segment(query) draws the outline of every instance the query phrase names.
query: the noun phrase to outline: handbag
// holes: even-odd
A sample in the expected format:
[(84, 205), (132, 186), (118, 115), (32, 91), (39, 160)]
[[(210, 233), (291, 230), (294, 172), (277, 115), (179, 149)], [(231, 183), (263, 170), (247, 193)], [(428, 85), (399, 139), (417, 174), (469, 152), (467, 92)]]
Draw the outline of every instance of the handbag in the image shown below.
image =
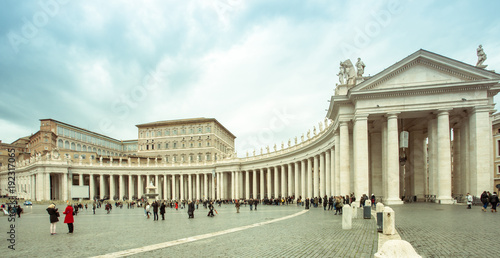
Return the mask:
[(60, 213), (58, 212), (56, 212), (56, 216), (59, 217), (60, 217)]

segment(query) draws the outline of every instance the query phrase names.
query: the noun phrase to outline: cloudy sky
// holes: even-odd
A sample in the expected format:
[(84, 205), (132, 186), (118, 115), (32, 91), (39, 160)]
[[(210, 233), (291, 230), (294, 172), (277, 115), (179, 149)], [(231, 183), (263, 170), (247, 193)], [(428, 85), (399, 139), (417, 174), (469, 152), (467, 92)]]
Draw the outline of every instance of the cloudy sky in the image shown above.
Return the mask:
[(339, 61), (361, 57), (366, 65), (365, 74), (374, 74), (422, 48), (475, 66), (477, 45), (482, 44), (488, 57), (488, 69), (500, 70), (500, 1), (326, 1), (209, 0), (199, 1), (84, 1), (50, 0), (32, 1), (2, 0), (0, 6), (0, 140), (8, 143), (37, 131), (41, 118), (51, 118), (122, 140), (137, 139), (137, 124), (155, 121), (201, 117), (215, 118), (237, 136), (236, 145), (238, 156), (244, 156), (246, 151), (281, 142), (302, 134), (324, 119), (337, 79)]

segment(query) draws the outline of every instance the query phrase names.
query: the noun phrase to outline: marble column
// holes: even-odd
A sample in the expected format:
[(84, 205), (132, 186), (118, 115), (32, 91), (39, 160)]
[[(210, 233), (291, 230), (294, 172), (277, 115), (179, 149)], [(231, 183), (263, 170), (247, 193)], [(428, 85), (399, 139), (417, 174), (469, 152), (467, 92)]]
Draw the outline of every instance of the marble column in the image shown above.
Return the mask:
[(305, 201), (304, 199), (307, 198), (306, 195), (306, 173), (307, 175), (306, 169), (306, 165), (305, 160), (301, 160), (301, 167), (300, 171), (301, 175), (301, 195), (299, 196), (302, 196), (303, 200), (304, 201)]
[(102, 199), (103, 199), (106, 194), (105, 191), (105, 181), (104, 176), (103, 174), (99, 174), (99, 198)]
[(245, 173), (245, 199), (247, 199), (247, 201), (250, 197), (250, 183), (249, 176), (250, 174), (248, 170), (246, 170)]
[(257, 170), (255, 169), (253, 169), (252, 184), (252, 194), (251, 198), (255, 199), (255, 197), (256, 199), (258, 194), (257, 189)]
[(461, 127), (457, 126), (453, 128), (453, 165), (452, 176), (453, 180), (452, 184), (453, 194), (457, 195), (462, 194), (465, 196), (462, 192), (460, 181), (462, 177), (461, 174), (461, 154), (460, 156), (461, 150), (460, 128)]
[(233, 170), (231, 173), (231, 199), (235, 199), (236, 198), (235, 195), (235, 173)]
[(192, 196), (193, 198), (192, 191), (193, 193), (192, 188), (192, 174), (188, 174), (188, 188), (187, 186), (188, 190), (187, 188), (188, 192), (188, 200), (192, 200), (191, 201), (193, 200)]
[(129, 174), (128, 179), (128, 200), (131, 201), (134, 194), (134, 185), (133, 176)]
[(465, 193), (471, 193), (470, 182), (470, 151), (469, 144), (470, 146), (469, 137), (469, 123), (470, 125), (469, 117), (462, 118), (462, 123), (460, 127), (460, 144), (461, 150), (460, 155), (460, 159), (461, 177), (460, 188), (465, 197)]
[(299, 162), (294, 162), (294, 171), (293, 169), (294, 177), (294, 194), (296, 200), (301, 194), (299, 188), (299, 178), (300, 174), (299, 169)]
[(340, 136), (339, 132), (335, 132), (334, 136), (335, 144), (335, 149), (334, 154), (335, 152), (334, 159), (335, 159), (334, 164), (334, 171), (333, 175), (334, 187), (334, 195), (337, 196), (341, 195), (340, 186)]
[(196, 200), (201, 200), (200, 189), (201, 191), (200, 184), (200, 176), (198, 172), (197, 171), (196, 178)]
[(280, 183), (279, 177), (280, 179), (279, 172), (279, 166), (275, 166), (274, 169), (274, 198), (278, 198), (280, 195), (280, 190), (279, 181)]
[(181, 201), (185, 200), (184, 191), (184, 176), (185, 175), (181, 174), (179, 176), (179, 196)]
[(271, 167), (267, 168), (267, 196), (270, 200), (272, 196), (272, 189), (271, 172), (271, 168), (269, 168)]
[(307, 161), (307, 198), (313, 198), (313, 184), (312, 179), (313, 175), (313, 166), (311, 160), (311, 158), (308, 158)]
[(412, 161), (413, 182), (412, 180), (413, 188), (413, 195), (416, 196), (418, 201), (424, 200), (425, 196), (425, 191), (426, 171), (426, 165), (425, 155), (426, 143), (424, 135), (422, 131), (411, 131), (410, 134), (410, 142), (411, 154), (410, 158)]
[(349, 151), (349, 133), (347, 121), (340, 121), (340, 141), (339, 143), (340, 157), (339, 161), (340, 165), (340, 171), (339, 175), (340, 179), (340, 195), (346, 195), (350, 194), (351, 189), (350, 188), (350, 163), (349, 156), (350, 158)]
[[(95, 193), (95, 189), (94, 176), (93, 174), (89, 174), (89, 199), (92, 200), (94, 199)], [(63, 186), (65, 182), (63, 176)], [(64, 196), (64, 193), (63, 194)]]
[(452, 204), (453, 200), (451, 194), (451, 155), (449, 117), (449, 110), (439, 110), (438, 115), (438, 131), (437, 129), (438, 137), (438, 194), (436, 199), (442, 204)]
[(384, 204), (389, 205), (401, 204), (403, 203), (399, 197), (399, 151), (398, 118), (398, 114), (394, 113), (387, 114), (387, 158), (387, 178), (382, 180), (384, 180), (387, 182), (387, 196), (385, 200), (384, 199)]
[(314, 165), (313, 166), (313, 172), (312, 177), (314, 185), (313, 186), (313, 193), (311, 197), (313, 198), (318, 196), (322, 197), (320, 196), (319, 185), (319, 159), (318, 155), (315, 155), (313, 158)]
[[(209, 196), (208, 187), (208, 178), (209, 174), (205, 173), (204, 175), (203, 173), (203, 189), (204, 187), (203, 196), (203, 200), (207, 200)], [(212, 196), (213, 198), (213, 195)]]
[(434, 118), (429, 121), (428, 128), (428, 136), (429, 170), (429, 194), (437, 196), (438, 192), (437, 193), (438, 184), (437, 180), (438, 170), (438, 150), (439, 152), (438, 145), (437, 124), (437, 120), (438, 119)]
[(226, 181), (225, 178), (224, 174), (226, 173), (222, 172), (220, 173), (221, 181), (220, 187), (221, 189), (221, 198), (223, 199), (227, 199), (227, 195), (225, 191), (226, 191), (225, 182)]
[(324, 152), (323, 152), (319, 154), (319, 171), (320, 173), (319, 180), (320, 185), (319, 186), (319, 195), (322, 199), (326, 194), (326, 186), (327, 184), (325, 167), (325, 157), (326, 153)]
[(171, 199), (174, 200), (178, 200), (178, 199), (176, 195), (176, 176), (177, 175), (173, 174), (171, 176)]
[(363, 194), (370, 195), (369, 190), (369, 170), (368, 143), (368, 115), (356, 115), (354, 123), (354, 149), (354, 191), (356, 196), (359, 201)]
[(281, 196), (286, 198), (288, 195), (288, 193), (286, 183), (286, 176), (285, 165), (281, 165), (281, 189), (280, 194)]
[(325, 153), (325, 163), (326, 161), (325, 168), (325, 178), (326, 182), (325, 193), (328, 197), (332, 196), (331, 185), (331, 149), (328, 149)]
[(120, 201), (122, 200), (124, 195), (125, 195), (124, 188), (124, 179), (122, 174), (120, 174), (118, 178), (119, 196), (118, 196)]
[(288, 174), (287, 179), (288, 177), (287, 190), (287, 196), (291, 196), (295, 195), (294, 189), (293, 186), (293, 180), (292, 182), (293, 176), (292, 167), (292, 163), (288, 163), (287, 170)]
[(474, 107), (470, 115), (469, 133), (470, 141), (469, 147), (470, 153), (469, 152), (470, 176), (470, 195), (479, 196), (483, 192), (481, 191), (494, 189), (493, 180), (493, 173), (491, 157), (492, 153), (491, 149), (492, 143), (492, 128), (489, 114), (490, 108), (487, 106), (479, 106)]
[(51, 200), (50, 183), (50, 173), (46, 173), (44, 174), (45, 178), (43, 182), (44, 182), (44, 200)]
[(62, 174), (62, 195), (63, 201), (65, 201), (69, 200), (68, 195), (68, 175), (66, 171)]
[(378, 133), (371, 133), (369, 138), (370, 144), (370, 160), (371, 182), (371, 187), (370, 194), (374, 194), (378, 198), (383, 196), (382, 170), (382, 162), (383, 158), (382, 153), (382, 134), (377, 132)]
[(207, 175), (207, 180), (210, 181), (211, 187), (211, 194), (210, 199), (214, 199), (215, 201), (216, 197), (215, 190), (216, 190), (215, 183), (215, 177), (212, 176), (214, 175)]
[(264, 169), (260, 168), (262, 169), (259, 169), (260, 179), (260, 186), (259, 184), (260, 194), (259, 199), (263, 199), (265, 195), (265, 185), (264, 181), (265, 183), (264, 176)]
[(110, 174), (110, 180), (109, 185), (110, 193), (110, 197), (109, 195), (110, 200), (114, 200), (114, 196), (116, 195), (115, 184), (114, 175)]

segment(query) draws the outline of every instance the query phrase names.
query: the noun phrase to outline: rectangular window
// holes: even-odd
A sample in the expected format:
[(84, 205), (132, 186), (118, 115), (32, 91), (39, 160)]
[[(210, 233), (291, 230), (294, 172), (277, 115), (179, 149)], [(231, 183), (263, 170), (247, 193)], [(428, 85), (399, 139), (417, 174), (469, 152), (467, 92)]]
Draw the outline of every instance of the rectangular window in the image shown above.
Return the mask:
[(177, 147), (177, 143), (173, 143), (173, 148), (175, 149)]
[(210, 158), (210, 154), (206, 154), (206, 160), (208, 161), (212, 160)]
[(157, 147), (157, 149), (161, 149), (161, 144), (158, 144)]
[(497, 156), (500, 156), (500, 140), (497, 140)]
[(206, 132), (209, 133), (211, 132), (211, 127), (209, 126), (206, 127)]
[(170, 130), (165, 130), (165, 136), (171, 135), (170, 134)]
[(202, 127), (198, 128), (198, 133), (202, 133), (202, 128), (200, 128)]
[(497, 174), (500, 174), (500, 166), (498, 166), (497, 169)]
[(173, 131), (173, 135), (177, 135), (177, 130), (175, 128)]
[(169, 147), (169, 143), (166, 143), (165, 146), (166, 149), (170, 148)]

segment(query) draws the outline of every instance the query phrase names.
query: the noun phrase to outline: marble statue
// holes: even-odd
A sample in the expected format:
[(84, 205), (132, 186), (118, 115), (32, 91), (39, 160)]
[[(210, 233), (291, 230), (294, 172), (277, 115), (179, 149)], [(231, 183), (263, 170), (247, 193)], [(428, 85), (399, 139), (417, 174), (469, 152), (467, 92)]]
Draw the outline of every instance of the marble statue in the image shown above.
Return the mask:
[(340, 62), (339, 73), (336, 75), (339, 76), (339, 83), (342, 84), (340, 85), (345, 84), (344, 76), (345, 74), (345, 67), (344, 67), (342, 62)]
[(356, 72), (352, 63), (348, 58), (347, 60), (342, 63), (342, 64), (345, 68), (345, 72), (344, 77), (346, 81), (346, 84), (350, 85), (354, 85), (355, 84), (355, 80)]
[(294, 141), (295, 141), (295, 145), (297, 145), (298, 140), (297, 137), (296, 135)]
[(302, 134), (301, 137), (301, 142), (304, 142), (304, 134)]
[(254, 148), (253, 150), (253, 155), (254, 157), (256, 152)]
[(266, 146), (267, 153), (269, 153), (269, 146)]
[(327, 126), (328, 128), (328, 118), (325, 118), (324, 122), (325, 126), (325, 130)]
[(362, 77), (362, 76), (364, 72), (365, 65), (361, 59), (362, 58), (358, 58), (358, 60), (356, 64), (357, 72), (357, 77)]
[(277, 145), (275, 143), (273, 147), (274, 151), (275, 153), (277, 149)]
[(317, 127), (313, 126), (313, 135), (316, 136), (317, 134), (316, 128)]
[(288, 147), (292, 146), (291, 145), (291, 139), (289, 139), (288, 142)]
[(307, 139), (310, 139), (310, 128), (307, 133)]
[(249, 155), (248, 151), (246, 151), (246, 157), (250, 156)]
[(476, 66), (481, 68), (485, 68), (487, 66), (483, 64), (487, 58), (487, 57), (483, 50), (482, 45), (479, 45), (478, 49), (477, 47), (477, 52), (478, 60)]
[(150, 187), (154, 187), (153, 181), (151, 179), (150, 183)]
[(284, 148), (284, 142), (282, 142), (281, 145), (281, 150), (285, 149)]
[(263, 149), (261, 147), (260, 152), (261, 156), (263, 153)]
[(319, 125), (319, 130), (322, 131), (323, 131), (323, 125), (321, 121), (317, 124)]

